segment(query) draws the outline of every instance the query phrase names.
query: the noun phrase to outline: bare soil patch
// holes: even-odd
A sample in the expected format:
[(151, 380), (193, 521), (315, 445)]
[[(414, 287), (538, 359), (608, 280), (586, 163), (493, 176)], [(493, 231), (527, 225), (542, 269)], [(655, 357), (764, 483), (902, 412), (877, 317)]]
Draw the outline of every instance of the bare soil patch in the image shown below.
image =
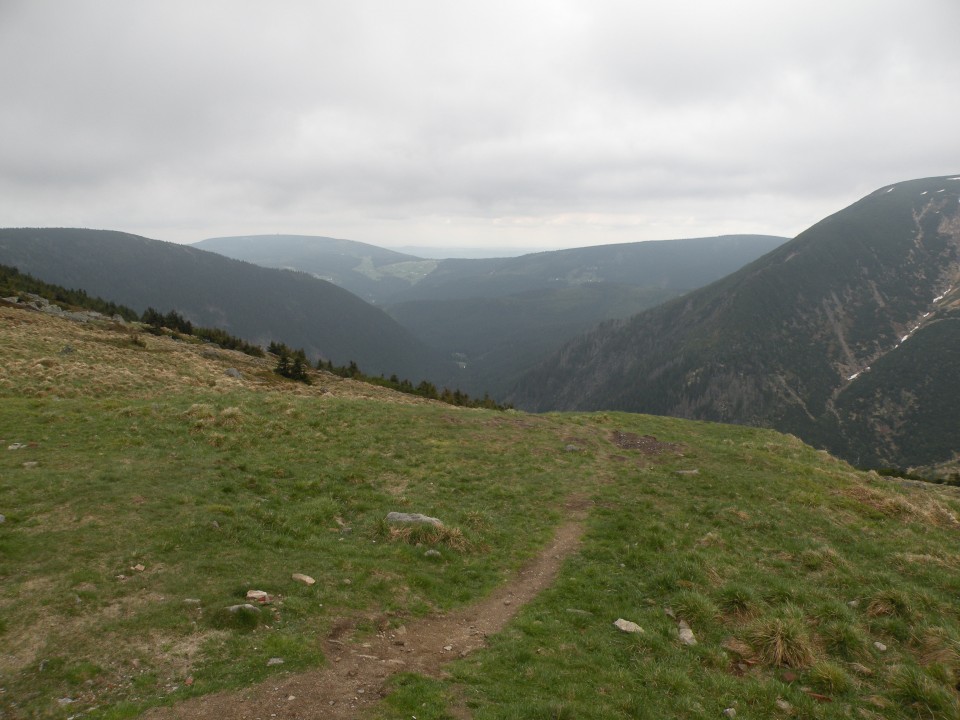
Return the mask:
[[(272, 678), (254, 687), (238, 692), (224, 692), (189, 700), (172, 707), (152, 710), (144, 716), (152, 720), (179, 720), (228, 717), (238, 719), (279, 718), (346, 720), (363, 716), (386, 692), (386, 681), (396, 672), (413, 672), (437, 677), (444, 665), (484, 646), (486, 638), (502, 630), (519, 610), (553, 582), (565, 558), (575, 550), (583, 533), (583, 522), (591, 505), (586, 499), (578, 497), (567, 502), (568, 520), (559, 528), (550, 544), (506, 583), (480, 602), (454, 612), (425, 618), (394, 628), (384, 619), (376, 636), (353, 634), (351, 622), (340, 623), (323, 645), (329, 664), (318, 670)], [(451, 708), (464, 717), (465, 708)]]

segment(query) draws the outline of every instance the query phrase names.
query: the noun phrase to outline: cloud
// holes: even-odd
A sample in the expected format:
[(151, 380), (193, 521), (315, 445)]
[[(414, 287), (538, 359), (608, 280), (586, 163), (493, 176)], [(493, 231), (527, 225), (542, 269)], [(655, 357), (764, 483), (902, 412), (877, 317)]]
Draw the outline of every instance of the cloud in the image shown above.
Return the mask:
[(0, 114), (0, 216), (6, 225), (78, 224), (119, 229), (180, 241), (274, 230), (346, 236), (382, 244), (447, 243), (570, 245), (744, 231), (792, 234), (888, 181), (955, 172), (960, 142), (950, 129), (960, 110), (960, 50), (951, 35), (960, 24), (960, 7), (953, 0), (824, 2), (690, 1), (665, 5), (619, 2), (232, 2), (113, 3), (99, 0), (7, 2), (0, 6), (0, 84), (6, 91)]

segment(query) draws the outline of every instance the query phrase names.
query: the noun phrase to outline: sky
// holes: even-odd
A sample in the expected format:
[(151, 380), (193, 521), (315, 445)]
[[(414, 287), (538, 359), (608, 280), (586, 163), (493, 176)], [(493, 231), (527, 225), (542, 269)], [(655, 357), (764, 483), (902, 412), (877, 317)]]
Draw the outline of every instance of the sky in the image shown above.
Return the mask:
[(185, 244), (216, 236), (288, 233), (340, 237), (390, 247), (545, 249), (738, 233), (763, 233), (791, 237), (886, 183), (960, 172), (960, 3), (955, 0), (676, 0), (672, 2), (581, 0), (228, 1), (0, 0), (0, 227), (52, 226), (112, 229)]

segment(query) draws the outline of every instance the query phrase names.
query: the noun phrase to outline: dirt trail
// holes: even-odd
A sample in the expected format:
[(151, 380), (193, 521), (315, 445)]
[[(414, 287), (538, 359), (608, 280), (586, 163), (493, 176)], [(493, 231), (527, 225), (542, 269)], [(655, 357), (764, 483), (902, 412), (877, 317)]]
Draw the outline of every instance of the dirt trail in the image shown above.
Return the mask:
[[(240, 691), (219, 693), (189, 700), (172, 707), (152, 710), (143, 717), (151, 720), (182, 720), (202, 718), (234, 718), (238, 720), (270, 720), (322, 718), (332, 720), (358, 718), (382, 697), (386, 680), (396, 672), (414, 672), (436, 676), (444, 664), (484, 646), (487, 637), (501, 631), (522, 607), (553, 582), (564, 559), (576, 549), (583, 531), (583, 522), (590, 505), (581, 499), (567, 503), (568, 520), (559, 528), (550, 544), (503, 586), (478, 603), (448, 614), (420, 619), (402, 627), (386, 629), (375, 636), (351, 637), (347, 634), (327, 638), (324, 649), (328, 662), (324, 668), (299, 674), (274, 677), (256, 686)], [(459, 715), (467, 716), (464, 708), (450, 708)]]

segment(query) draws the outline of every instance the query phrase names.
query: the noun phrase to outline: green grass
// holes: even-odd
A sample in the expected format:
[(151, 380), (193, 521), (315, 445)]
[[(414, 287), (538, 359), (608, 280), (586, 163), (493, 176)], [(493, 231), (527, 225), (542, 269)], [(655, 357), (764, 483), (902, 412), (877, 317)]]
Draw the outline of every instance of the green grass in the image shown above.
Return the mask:
[[(958, 496), (938, 486), (915, 488), (858, 472), (788, 436), (762, 430), (615, 413), (531, 416), (348, 394), (349, 383), (298, 387), (269, 378), (245, 388), (222, 380), (222, 367), (189, 364), (174, 353), (195, 351), (150, 336), (146, 348), (111, 343), (110, 367), (95, 367), (96, 352), (71, 336), (80, 359), (62, 373), (55, 353), (65, 342), (48, 325), (29, 342), (5, 341), (14, 352), (0, 379), (0, 596), (0, 716), (12, 718), (132, 718), (146, 708), (323, 664), (320, 640), (343, 618), (372, 629), (378, 616), (398, 621), (473, 603), (544, 546), (563, 516), (563, 500), (575, 494), (593, 499), (582, 546), (566, 562), (557, 580), (482, 650), (452, 664), (443, 680), (404, 674), (391, 679), (392, 694), (375, 710), (381, 718), (448, 718), (457, 705), (482, 718), (605, 718), (717, 717), (733, 706), (739, 718), (808, 717), (956, 718), (960, 663), (960, 537)], [(391, 509), (441, 517), (448, 531), (391, 532), (382, 520)], [(613, 444), (614, 430), (654, 436), (681, 449), (651, 456)], [(274, 601), (249, 618), (224, 617), (224, 608), (244, 603), (249, 589), (266, 590)], [(640, 624), (644, 634), (624, 635), (611, 625), (619, 616)], [(698, 643), (687, 647), (677, 638), (680, 618), (690, 624)], [(313, 587), (291, 580), (296, 571), (316, 578)]]

